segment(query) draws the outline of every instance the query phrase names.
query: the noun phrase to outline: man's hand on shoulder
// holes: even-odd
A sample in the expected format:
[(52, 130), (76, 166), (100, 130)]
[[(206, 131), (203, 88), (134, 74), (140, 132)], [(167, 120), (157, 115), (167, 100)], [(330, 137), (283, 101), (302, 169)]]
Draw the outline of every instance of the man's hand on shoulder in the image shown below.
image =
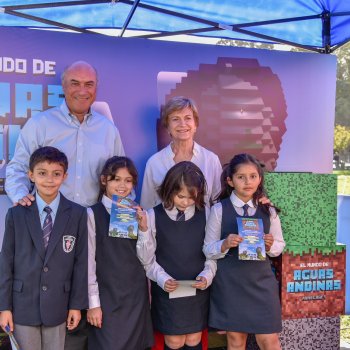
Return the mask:
[(28, 194), (18, 201), (19, 202), (14, 203), (14, 206), (20, 205), (23, 206), (29, 206), (31, 205), (34, 200), (35, 202), (35, 198), (32, 194)]

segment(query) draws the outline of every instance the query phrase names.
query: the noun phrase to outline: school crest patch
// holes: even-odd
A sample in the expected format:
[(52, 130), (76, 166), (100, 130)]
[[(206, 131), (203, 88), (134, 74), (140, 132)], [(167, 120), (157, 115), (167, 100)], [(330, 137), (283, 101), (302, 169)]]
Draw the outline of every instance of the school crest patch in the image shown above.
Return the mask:
[(63, 237), (63, 248), (64, 252), (69, 253), (73, 250), (75, 242), (75, 237), (70, 235), (66, 235), (64, 236)]

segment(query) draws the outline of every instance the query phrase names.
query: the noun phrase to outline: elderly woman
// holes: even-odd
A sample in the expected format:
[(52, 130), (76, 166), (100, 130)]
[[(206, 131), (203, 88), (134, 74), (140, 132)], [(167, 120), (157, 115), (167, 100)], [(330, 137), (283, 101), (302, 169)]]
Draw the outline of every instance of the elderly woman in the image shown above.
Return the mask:
[(222, 169), (219, 159), (217, 155), (201, 146), (194, 141), (194, 136), (199, 124), (199, 120), (197, 108), (191, 99), (183, 97), (174, 97), (167, 102), (162, 110), (161, 120), (163, 125), (168, 131), (172, 139), (171, 143), (166, 147), (152, 156), (147, 162), (144, 177), (141, 196), (141, 206), (147, 209), (151, 208), (160, 203), (157, 191), (167, 172), (172, 166), (181, 161), (190, 161), (196, 164), (202, 171), (205, 177), (207, 184), (206, 204), (210, 204), (220, 192), (220, 177)]

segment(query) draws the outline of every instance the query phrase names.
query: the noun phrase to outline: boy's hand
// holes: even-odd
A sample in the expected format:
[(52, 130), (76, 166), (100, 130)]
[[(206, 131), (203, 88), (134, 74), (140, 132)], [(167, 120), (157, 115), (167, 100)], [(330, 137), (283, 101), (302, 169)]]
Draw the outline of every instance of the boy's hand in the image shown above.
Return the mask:
[(222, 253), (231, 248), (236, 247), (243, 241), (243, 238), (240, 236), (236, 234), (229, 234), (223, 242), (221, 247), (221, 251)]
[(29, 206), (31, 205), (34, 200), (35, 202), (35, 197), (31, 194), (29, 194), (25, 196), (16, 203), (14, 203), (14, 206), (17, 206), (18, 204), (22, 206)]
[(265, 242), (265, 246), (266, 252), (269, 252), (272, 245), (273, 245), (274, 239), (272, 234), (265, 234), (263, 238)]
[(10, 327), (10, 331), (13, 332), (14, 328), (12, 312), (8, 310), (6, 310), (0, 312), (0, 325), (5, 332), (5, 327), (8, 326)]
[(87, 321), (92, 325), (96, 327), (101, 328), (102, 326), (102, 311), (101, 307), (98, 307), (90, 309), (87, 312)]
[(174, 291), (176, 290), (178, 286), (178, 282), (175, 280), (173, 279), (169, 279), (165, 282), (164, 286), (164, 290), (169, 293)]
[(203, 290), (205, 289), (207, 285), (207, 281), (205, 277), (201, 276), (197, 276), (196, 280), (198, 281), (196, 283), (192, 285), (192, 287)]
[(81, 314), (80, 310), (76, 310), (70, 309), (68, 313), (67, 322), (67, 328), (68, 330), (72, 330), (75, 329), (78, 325), (81, 318)]

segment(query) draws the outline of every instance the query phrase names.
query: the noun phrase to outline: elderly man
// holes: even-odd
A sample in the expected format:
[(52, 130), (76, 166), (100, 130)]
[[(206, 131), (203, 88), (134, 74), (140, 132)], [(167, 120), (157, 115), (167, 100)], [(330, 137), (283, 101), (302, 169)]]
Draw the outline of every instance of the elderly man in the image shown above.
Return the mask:
[(99, 189), (99, 173), (105, 161), (110, 157), (116, 155), (124, 155), (124, 150), (118, 130), (109, 119), (90, 108), (96, 97), (97, 83), (97, 72), (89, 63), (78, 61), (67, 67), (62, 75), (62, 85), (65, 96), (65, 100), (60, 106), (49, 109), (32, 117), (24, 126), (17, 141), (14, 157), (9, 163), (6, 169), (6, 181), (5, 188), (8, 195), (14, 204), (30, 205), (34, 198), (31, 194), (31, 185), (26, 174), (28, 170), (29, 157), (33, 151), (42, 146), (53, 146), (61, 150), (67, 155), (69, 162), (68, 177), (61, 189), (63, 194), (69, 199), (84, 206), (93, 205), (97, 200)]
[[(62, 75), (62, 83), (65, 99), (61, 106), (52, 108), (38, 114), (29, 119), (21, 131), (16, 147), (14, 157), (9, 163), (6, 170), (6, 183), (5, 188), (8, 195), (15, 205), (19, 204), (24, 206), (29, 205), (36, 199), (31, 193), (32, 187), (27, 175), (30, 155), (38, 148), (44, 146), (54, 146), (66, 154), (69, 162), (68, 177), (61, 187), (61, 191), (67, 198), (84, 206), (88, 206), (96, 203), (99, 191), (99, 174), (106, 160), (115, 155), (124, 155), (124, 151), (118, 130), (108, 118), (90, 108), (96, 97), (97, 83), (97, 72), (89, 63), (82, 61), (78, 61), (66, 68)], [(65, 350), (79, 350), (87, 348), (86, 321), (83, 319), (77, 330), (66, 336)]]

